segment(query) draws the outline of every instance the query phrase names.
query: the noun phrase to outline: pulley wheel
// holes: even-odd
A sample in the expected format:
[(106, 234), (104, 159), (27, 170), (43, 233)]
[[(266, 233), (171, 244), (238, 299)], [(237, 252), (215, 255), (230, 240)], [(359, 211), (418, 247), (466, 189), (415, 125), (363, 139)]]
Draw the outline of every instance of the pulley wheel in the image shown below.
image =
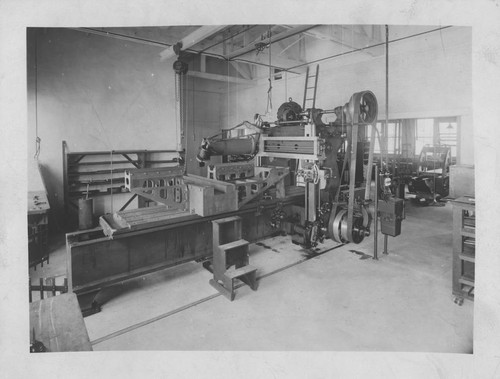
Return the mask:
[(346, 235), (346, 233), (343, 233), (342, 229), (346, 229), (347, 219), (347, 210), (340, 210), (334, 217), (330, 217), (328, 227), (328, 231), (330, 236), (333, 240), (337, 242), (342, 243), (349, 242), (342, 237)]
[(350, 100), (349, 105), (349, 111), (351, 118), (354, 122), (360, 122), (368, 124), (372, 124), (376, 121), (378, 112), (378, 106), (376, 98), (374, 94), (370, 91), (364, 91), (353, 94)]
[(363, 217), (355, 216), (353, 220), (352, 233), (352, 241), (349, 241), (348, 236), (348, 227), (347, 218), (348, 212), (345, 208), (336, 214), (334, 218), (330, 217), (328, 228), (328, 232), (330, 237), (335, 241), (341, 243), (345, 243), (349, 242), (360, 243), (364, 239), (365, 233), (366, 221)]

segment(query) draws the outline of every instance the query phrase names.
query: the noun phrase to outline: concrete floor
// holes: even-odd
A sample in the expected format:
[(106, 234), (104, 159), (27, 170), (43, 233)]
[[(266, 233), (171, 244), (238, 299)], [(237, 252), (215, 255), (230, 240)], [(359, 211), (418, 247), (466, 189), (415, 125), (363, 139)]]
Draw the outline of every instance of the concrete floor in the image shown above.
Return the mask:
[[(408, 202), (401, 236), (389, 239), (389, 255), (382, 255), (383, 237), (379, 240), (379, 261), (372, 260), (373, 238), (368, 238), (359, 245), (349, 244), (338, 247), (332, 240), (320, 245), (318, 252), (328, 251), (309, 260), (306, 251), (291, 243), (289, 237), (275, 237), (250, 246), (250, 262), (258, 268), (259, 287), (256, 293), (246, 286), (240, 287), (233, 303), (220, 295), (208, 284), (211, 274), (195, 261), (138, 278), (102, 291), (98, 299), (103, 302), (103, 312), (84, 318), (94, 350), (302, 350), (431, 352), (472, 353), (473, 302), (467, 301), (461, 306), (454, 304), (451, 288), (452, 224), (450, 203), (443, 207), (419, 207)], [(30, 271), (30, 277), (65, 276), (65, 249), (62, 238), (55, 242), (49, 265)]]

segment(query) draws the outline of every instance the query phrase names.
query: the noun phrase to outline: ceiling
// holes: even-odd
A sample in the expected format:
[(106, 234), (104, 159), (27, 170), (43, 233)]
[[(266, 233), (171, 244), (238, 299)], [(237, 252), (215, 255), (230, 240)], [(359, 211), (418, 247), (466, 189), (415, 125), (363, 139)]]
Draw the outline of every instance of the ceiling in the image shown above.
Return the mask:
[[(88, 32), (164, 47), (159, 58), (163, 60), (177, 57), (179, 52), (181, 59), (188, 56), (209, 57), (229, 61), (236, 70), (235, 77), (247, 80), (255, 80), (258, 67), (272, 68), (299, 74), (304, 72), (307, 66), (321, 60), (330, 59), (347, 54), (356, 54), (365, 59), (369, 59), (385, 53), (386, 25), (260, 25), (203, 25), (147, 27), (105, 28), (79, 29)], [(389, 26), (389, 40), (403, 38), (435, 29), (433, 26)], [(200, 70), (206, 69), (204, 64), (198, 64)]]

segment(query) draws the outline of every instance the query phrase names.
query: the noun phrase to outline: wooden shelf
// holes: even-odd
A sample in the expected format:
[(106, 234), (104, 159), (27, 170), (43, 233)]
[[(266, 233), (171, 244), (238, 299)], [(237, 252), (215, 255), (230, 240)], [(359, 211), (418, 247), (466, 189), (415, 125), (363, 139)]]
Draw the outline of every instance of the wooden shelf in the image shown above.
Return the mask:
[(475, 257), (475, 202), (473, 198), (467, 197), (461, 197), (451, 202), (453, 205), (453, 265), (452, 282), (453, 294), (459, 298), (466, 298), (472, 300), (474, 299), (474, 285)]
[(69, 171), (68, 174), (69, 177), (81, 176), (96, 175), (109, 175), (119, 173), (124, 173), (124, 172), (129, 169), (123, 168), (119, 168), (117, 169), (113, 169), (86, 171), (75, 172)]
[[(76, 167), (94, 165), (110, 165), (111, 160), (106, 160), (108, 161), (99, 161), (79, 162), (68, 162), (68, 167)], [(133, 160), (131, 161), (125, 160), (121, 160), (119, 161), (112, 161), (113, 165), (130, 164), (131, 164), (135, 163), (139, 165), (140, 161)]]
[(463, 236), (473, 238), (475, 237), (475, 230), (470, 228), (466, 228), (464, 226), (461, 230), (462, 237)]
[[(65, 141), (63, 141), (64, 203), (67, 214), (77, 207), (78, 199), (87, 196), (87, 189), (89, 198), (116, 195), (129, 192), (124, 190), (125, 183), (124, 172), (130, 169), (156, 167), (171, 167), (178, 164), (183, 158), (179, 152), (172, 150), (136, 150), (86, 151), (70, 152)], [(139, 208), (147, 205), (143, 198), (139, 198)]]
[(466, 285), (473, 287), (474, 287), (474, 279), (473, 277), (465, 276), (466, 275), (459, 277), (459, 282)]
[(471, 253), (473, 254), (464, 251), (458, 255), (461, 260), (467, 261), (473, 263), (475, 263), (475, 254)]

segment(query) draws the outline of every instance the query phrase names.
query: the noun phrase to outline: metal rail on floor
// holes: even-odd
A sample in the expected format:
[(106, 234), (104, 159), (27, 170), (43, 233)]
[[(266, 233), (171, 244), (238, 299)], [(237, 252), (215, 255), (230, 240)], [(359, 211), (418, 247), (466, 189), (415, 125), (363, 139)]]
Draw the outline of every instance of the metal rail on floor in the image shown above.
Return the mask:
[[(92, 347), (93, 346), (127, 333), (147, 325), (168, 317), (193, 307), (215, 298), (221, 296), (221, 293), (216, 293), (206, 297), (157, 316), (152, 318), (135, 324), (99, 338), (91, 342)], [(338, 245), (319, 252), (310, 252), (305, 258), (257, 277), (257, 281), (278, 273), (317, 257), (343, 246), (345, 244), (340, 244)], [(235, 287), (236, 290), (246, 284), (240, 284)]]

